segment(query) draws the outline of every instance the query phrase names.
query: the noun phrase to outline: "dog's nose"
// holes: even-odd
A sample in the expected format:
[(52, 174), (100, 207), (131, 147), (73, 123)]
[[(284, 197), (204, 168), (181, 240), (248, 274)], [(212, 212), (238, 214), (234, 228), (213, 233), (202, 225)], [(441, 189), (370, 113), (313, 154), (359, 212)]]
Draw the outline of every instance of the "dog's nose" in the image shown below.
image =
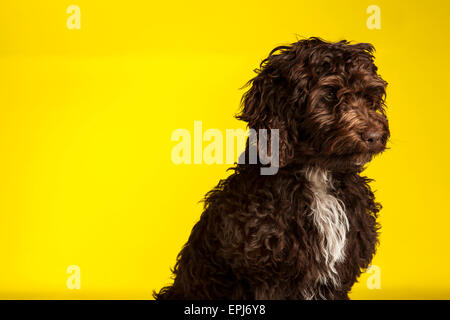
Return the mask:
[(383, 147), (382, 134), (380, 131), (371, 129), (373, 130), (369, 130), (364, 133), (363, 132), (362, 138), (366, 143), (371, 151), (377, 151)]

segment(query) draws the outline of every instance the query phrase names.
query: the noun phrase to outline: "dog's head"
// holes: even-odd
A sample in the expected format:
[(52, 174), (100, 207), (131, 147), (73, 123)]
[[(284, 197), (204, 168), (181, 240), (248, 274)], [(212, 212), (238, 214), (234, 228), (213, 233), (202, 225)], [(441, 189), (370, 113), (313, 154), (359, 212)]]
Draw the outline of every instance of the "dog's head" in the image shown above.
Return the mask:
[(329, 43), (317, 38), (311, 38), (288, 45), (275, 48), (256, 71), (258, 75), (247, 84), (251, 86), (242, 99), (242, 111), (237, 118), (248, 122), (249, 127), (255, 129), (279, 129), (279, 158), (281, 167), (295, 160), (307, 157), (321, 160), (325, 163), (332, 160), (349, 163), (360, 166), (369, 161), (374, 155), (383, 151), (390, 134), (384, 104), (386, 83), (378, 74), (373, 59), (373, 46), (366, 43), (351, 44), (346, 41)]

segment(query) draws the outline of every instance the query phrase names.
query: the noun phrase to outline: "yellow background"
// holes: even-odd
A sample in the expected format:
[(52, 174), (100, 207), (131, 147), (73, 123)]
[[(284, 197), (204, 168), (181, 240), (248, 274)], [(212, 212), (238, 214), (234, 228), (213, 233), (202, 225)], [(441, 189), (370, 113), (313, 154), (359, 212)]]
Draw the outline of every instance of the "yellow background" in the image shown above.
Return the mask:
[[(0, 8), (0, 298), (150, 299), (152, 290), (170, 282), (170, 268), (201, 212), (199, 201), (220, 179), (227, 176), (226, 165), (174, 165), (171, 160), (171, 133), (178, 128), (193, 130), (194, 119), (203, 121), (203, 129), (244, 128), (244, 124), (234, 119), (243, 91), (238, 89), (254, 75), (252, 71), (274, 46), (296, 41), (296, 37), (318, 36), (333, 41), (344, 39), (374, 43), (380, 73), (389, 83), (387, 102), (392, 134), (391, 149), (373, 161), (365, 173), (376, 180), (372, 185), (384, 207), (379, 221), (382, 225), (381, 244), (373, 263), (381, 269), (381, 289), (368, 290), (366, 273), (350, 294), (353, 299), (371, 299), (450, 298), (449, 171), (450, 112), (449, 105), (450, 40), (449, 1), (443, 1), (144, 1), (1, 1)], [(366, 8), (373, 3), (381, 7), (381, 30), (368, 30)], [(66, 8), (73, 3), (81, 8), (81, 30), (68, 30)], [(77, 264), (81, 269), (81, 289), (68, 290), (66, 268)]]

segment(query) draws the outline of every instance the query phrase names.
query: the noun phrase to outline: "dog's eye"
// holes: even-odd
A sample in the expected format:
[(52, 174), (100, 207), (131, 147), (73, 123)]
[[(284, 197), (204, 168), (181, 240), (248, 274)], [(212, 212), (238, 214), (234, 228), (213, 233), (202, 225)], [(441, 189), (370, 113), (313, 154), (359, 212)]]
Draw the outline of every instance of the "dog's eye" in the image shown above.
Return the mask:
[(336, 91), (330, 91), (325, 94), (325, 99), (330, 102), (335, 101), (337, 100)]
[(370, 95), (364, 95), (364, 99), (367, 103), (367, 107), (372, 110), (374, 110), (378, 109), (379, 103), (378, 99)]

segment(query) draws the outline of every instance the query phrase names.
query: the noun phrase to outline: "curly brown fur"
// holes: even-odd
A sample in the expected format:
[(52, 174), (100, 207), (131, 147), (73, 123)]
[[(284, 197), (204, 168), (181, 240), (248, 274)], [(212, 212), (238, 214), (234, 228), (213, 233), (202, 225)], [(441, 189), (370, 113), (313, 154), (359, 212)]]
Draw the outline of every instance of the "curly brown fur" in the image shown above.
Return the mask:
[(383, 151), (390, 134), (384, 108), (386, 82), (377, 74), (373, 59), (373, 46), (366, 43), (352, 44), (346, 41), (330, 43), (317, 38), (309, 38), (289, 45), (275, 48), (262, 63), (242, 100), (243, 109), (237, 118), (247, 122), (251, 129), (280, 129), (279, 155), (280, 167), (276, 175), (260, 175), (260, 165), (240, 164), (233, 168), (234, 172), (206, 195), (204, 211), (199, 221), (194, 227), (188, 241), (179, 254), (174, 270), (174, 283), (153, 296), (158, 299), (345, 299), (363, 269), (367, 268), (375, 252), (379, 227), (376, 220), (380, 208), (368, 184), (370, 180), (359, 175), (365, 165), (374, 155)]

